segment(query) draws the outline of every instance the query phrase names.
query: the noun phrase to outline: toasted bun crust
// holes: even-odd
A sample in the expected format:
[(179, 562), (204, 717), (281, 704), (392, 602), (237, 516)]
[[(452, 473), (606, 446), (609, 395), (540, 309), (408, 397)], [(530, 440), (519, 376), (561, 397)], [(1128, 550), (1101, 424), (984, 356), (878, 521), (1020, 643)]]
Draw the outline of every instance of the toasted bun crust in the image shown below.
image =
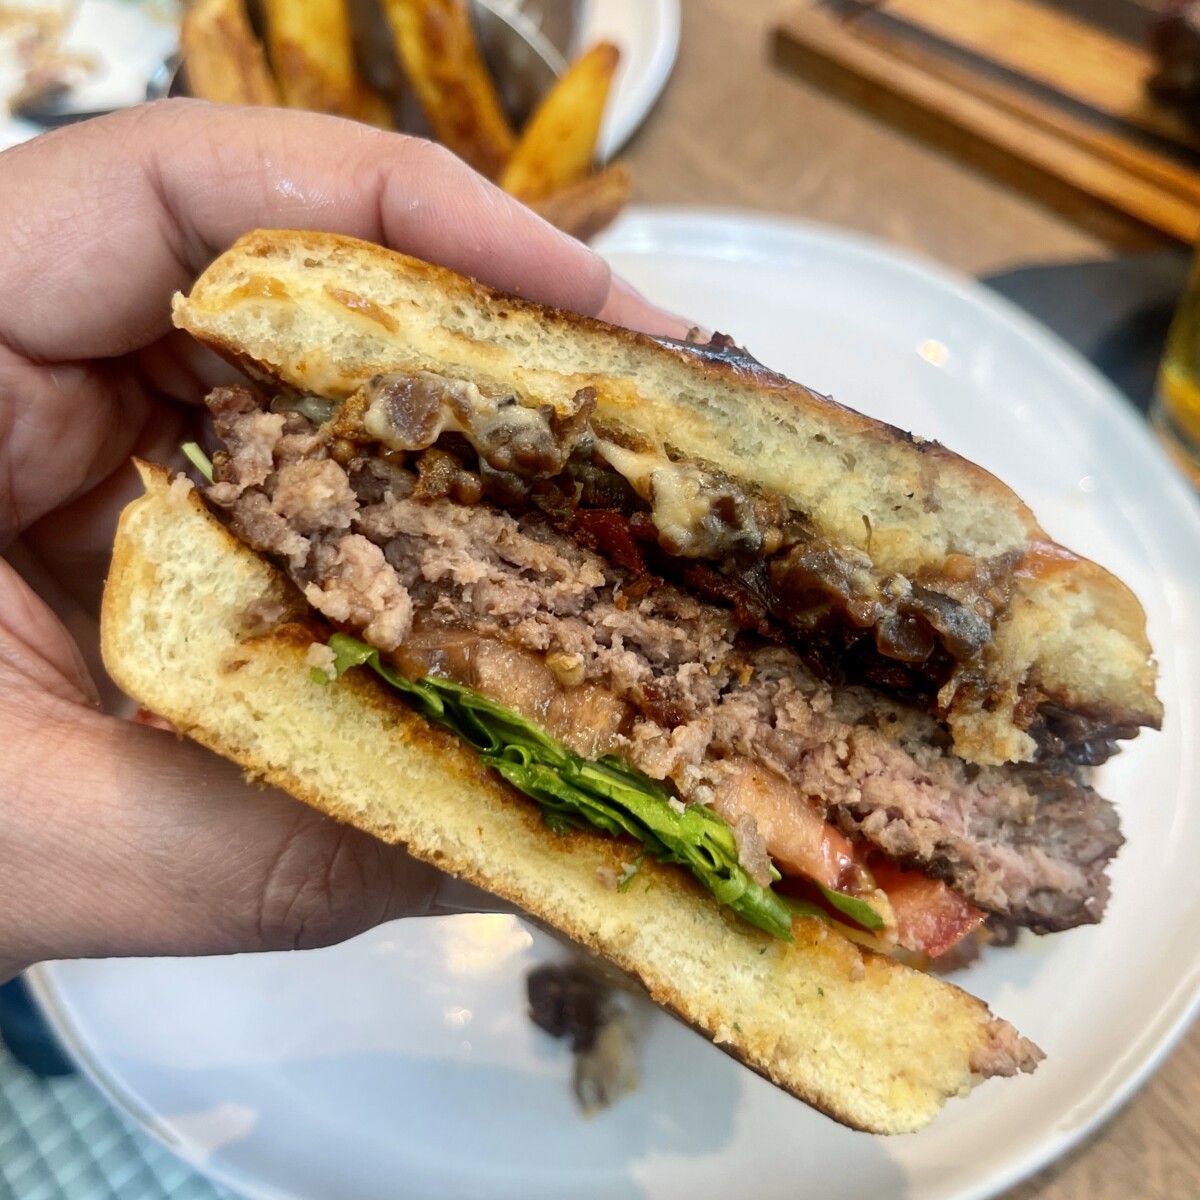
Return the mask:
[(1124, 725), (1159, 725), (1161, 712), (1142, 608), (1128, 588), (1104, 569), (1053, 544), (1017, 495), (986, 471), (943, 448), (851, 411), (748, 360), (670, 343), (502, 295), (444, 269), (356, 240), (329, 234), (262, 231), (246, 235), (175, 302), (175, 323), (261, 378), (332, 398), (345, 397), (373, 375), (391, 370), (429, 370), (563, 411), (581, 386), (597, 390), (596, 425), (631, 444), (714, 466), (736, 481), (786, 497), (834, 548), (882, 573), (912, 578), (942, 570), (951, 554), (986, 560), (1010, 554), (1017, 562), (1012, 601), (995, 630), (984, 665), (994, 687), (985, 705), (957, 701), (948, 718), (958, 753), (980, 763), (1032, 758), (1036, 746), (1013, 718), (1021, 688), (1032, 685), (1057, 704)]
[(912, 1132), (931, 1121), (947, 1097), (966, 1093), (983, 1073), (1034, 1065), (1039, 1053), (981, 1003), (955, 987), (858, 948), (815, 920), (797, 919), (793, 946), (779, 942), (732, 917), (678, 869), (644, 862), (634, 887), (623, 893), (605, 887), (597, 868), (621, 868), (633, 855), (631, 847), (594, 834), (551, 834), (532, 805), (484, 768), (454, 737), (432, 727), (363, 671), (326, 686), (314, 683), (304, 659), (314, 634), (298, 623), (255, 638), (245, 634), (244, 616), (251, 605), (290, 587), (280, 574), (242, 545), (206, 510), (186, 479), (142, 466), (147, 495), (130, 505), (121, 518), (102, 614), (102, 648), (107, 669), (126, 692), (198, 741), (315, 807), (390, 842), (405, 843), (412, 853), (515, 903), (640, 979), (652, 996), (758, 1072), (846, 1125), (881, 1133)]

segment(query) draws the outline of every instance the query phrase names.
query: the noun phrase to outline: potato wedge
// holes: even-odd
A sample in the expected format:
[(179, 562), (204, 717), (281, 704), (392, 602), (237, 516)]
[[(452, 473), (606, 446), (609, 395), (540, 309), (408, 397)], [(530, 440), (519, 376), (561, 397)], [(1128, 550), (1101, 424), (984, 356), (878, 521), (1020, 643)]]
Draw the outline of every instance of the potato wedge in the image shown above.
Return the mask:
[(253, 31), (243, 0), (198, 0), (186, 9), (181, 25), (180, 46), (190, 95), (215, 102), (246, 105), (279, 105), (281, 100), (279, 89), (271, 73), (262, 47)]
[(564, 189), (528, 203), (536, 212), (558, 228), (581, 240), (587, 241), (609, 225), (628, 202), (631, 194), (631, 171), (625, 163), (615, 163)]
[(591, 171), (609, 89), (619, 58), (618, 48), (610, 43), (597, 43), (577, 59), (548, 94), (530, 119), (500, 179), (501, 187), (528, 202), (552, 195), (584, 179)]
[(390, 106), (359, 77), (353, 49), (348, 0), (263, 0), (268, 55), (285, 104), (289, 107), (339, 115), (384, 128), (393, 128)]
[(512, 152), (515, 138), (475, 39), (466, 0), (383, 0), (401, 64), (428, 120), (435, 138), (487, 177), (497, 179)]

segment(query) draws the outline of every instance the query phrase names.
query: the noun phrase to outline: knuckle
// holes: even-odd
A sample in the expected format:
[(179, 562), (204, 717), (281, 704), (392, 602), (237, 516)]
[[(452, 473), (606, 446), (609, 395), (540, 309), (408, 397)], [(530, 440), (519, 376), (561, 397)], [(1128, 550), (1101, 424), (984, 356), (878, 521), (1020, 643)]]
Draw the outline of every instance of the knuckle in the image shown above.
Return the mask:
[(469, 171), (465, 164), (450, 150), (444, 145), (419, 137), (405, 136), (405, 149), (412, 168), (418, 171), (428, 170), (443, 173), (449, 173)]

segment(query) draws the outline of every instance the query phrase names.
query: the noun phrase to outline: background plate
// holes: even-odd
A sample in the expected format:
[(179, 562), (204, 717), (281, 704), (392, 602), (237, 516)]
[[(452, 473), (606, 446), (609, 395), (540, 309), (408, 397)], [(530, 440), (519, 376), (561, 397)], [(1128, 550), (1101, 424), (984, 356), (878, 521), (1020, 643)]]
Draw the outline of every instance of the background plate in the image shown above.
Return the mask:
[(1040, 327), (981, 287), (877, 244), (831, 231), (727, 214), (633, 210), (601, 243), (617, 269), (658, 302), (741, 339), (757, 357), (859, 408), (941, 439), (993, 470), (1029, 499), (1051, 534), (1118, 571), (1142, 597), (1160, 654), (1167, 728), (1143, 736), (1102, 771), (1100, 785), (1119, 805), (1128, 841), (1114, 868), (1114, 897), (1104, 924), (992, 954), (959, 978), (1049, 1053), (1034, 1077), (989, 1083), (915, 1137), (875, 1141), (840, 1128), (782, 1094), (664, 1015), (644, 1005), (643, 1087), (608, 1113), (584, 1123), (569, 1100), (566, 1052), (531, 1028), (523, 1013), (523, 971), (559, 949), (511, 917), (475, 916), (394, 924), (327, 951), (218, 960), (50, 963), (35, 974), (43, 1005), (82, 1063), (112, 1099), (201, 1169), (254, 1197), (598, 1197), (729, 1197), (753, 1178), (756, 1197), (822, 1196), (966, 1200), (994, 1194), (1068, 1148), (1132, 1093), (1183, 1029), (1199, 1000), (1200, 814), (1195, 738), (1200, 660), (1200, 511), (1122, 397)]

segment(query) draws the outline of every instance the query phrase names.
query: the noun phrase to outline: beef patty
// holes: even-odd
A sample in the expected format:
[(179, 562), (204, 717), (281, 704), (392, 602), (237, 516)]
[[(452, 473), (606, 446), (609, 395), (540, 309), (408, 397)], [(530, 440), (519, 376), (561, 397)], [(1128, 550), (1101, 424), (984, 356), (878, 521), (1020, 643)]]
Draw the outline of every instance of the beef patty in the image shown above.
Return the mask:
[[(979, 768), (953, 756), (945, 730), (928, 712), (872, 688), (831, 685), (793, 647), (746, 628), (737, 611), (650, 575), (617, 534), (569, 536), (562, 529), (575, 518), (520, 496), (513, 512), (499, 510), (484, 498), (503, 486), (449, 434), (430, 449), (411, 456), (338, 437), (326, 414), (290, 400), (270, 406), (249, 387), (218, 388), (207, 401), (225, 449), (214, 457), (215, 481), (205, 494), (240, 539), (279, 562), (318, 612), (382, 650), (408, 675), (439, 674), (456, 679), (521, 712), (586, 756), (618, 752), (649, 776), (671, 782), (683, 803), (708, 803), (734, 818), (746, 773), (779, 781), (769, 809), (754, 809), (760, 823), (786, 807), (814, 806), (852, 840), (869, 844), (896, 862), (920, 866), (980, 907), (1044, 933), (1100, 920), (1109, 892), (1104, 867), (1122, 842), (1115, 813), (1065, 757), (1047, 757), (1036, 764)], [(785, 868), (788, 854), (767, 838), (767, 850)]]

